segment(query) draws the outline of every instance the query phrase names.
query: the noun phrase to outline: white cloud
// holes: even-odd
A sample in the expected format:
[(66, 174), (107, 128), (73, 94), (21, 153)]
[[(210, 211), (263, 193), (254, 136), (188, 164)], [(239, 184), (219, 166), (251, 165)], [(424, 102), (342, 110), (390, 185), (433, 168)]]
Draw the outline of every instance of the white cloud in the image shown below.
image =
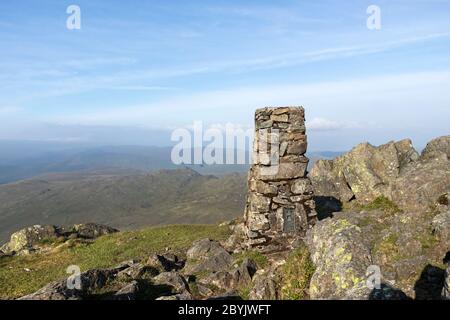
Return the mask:
[(356, 128), (361, 127), (355, 122), (342, 122), (330, 120), (322, 118), (315, 118), (310, 121), (307, 124), (309, 130), (324, 131), (328, 131), (344, 129)]
[(239, 88), (233, 88), (228, 90), (212, 91), (165, 99), (148, 105), (126, 106), (114, 109), (109, 108), (107, 112), (90, 112), (71, 114), (46, 120), (71, 124), (112, 125), (169, 126), (181, 126), (199, 119), (210, 124), (221, 122), (252, 124), (254, 110), (260, 106), (305, 105), (308, 126), (315, 130), (333, 130), (366, 127), (400, 127), (449, 126), (445, 122), (449, 115), (450, 95), (448, 88), (450, 84), (450, 70), (445, 71), (399, 74), (338, 81), (306, 84), (288, 84), (282, 85)]

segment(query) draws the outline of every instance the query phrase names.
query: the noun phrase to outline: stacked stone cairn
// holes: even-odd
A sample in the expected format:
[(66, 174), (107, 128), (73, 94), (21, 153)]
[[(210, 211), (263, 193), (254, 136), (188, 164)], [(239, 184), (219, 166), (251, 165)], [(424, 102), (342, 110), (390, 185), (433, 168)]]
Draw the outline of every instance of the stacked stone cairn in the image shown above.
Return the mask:
[(245, 227), (246, 241), (243, 246), (265, 252), (288, 250), (293, 248), (299, 239), (303, 238), (306, 232), (316, 221), (317, 217), (311, 182), (307, 176), (307, 168), (309, 160), (305, 155), (307, 148), (307, 139), (305, 127), (305, 113), (303, 107), (284, 107), (274, 108), (268, 107), (256, 110), (255, 117), (255, 133), (253, 149), (253, 159), (248, 178), (248, 194), (245, 212)]

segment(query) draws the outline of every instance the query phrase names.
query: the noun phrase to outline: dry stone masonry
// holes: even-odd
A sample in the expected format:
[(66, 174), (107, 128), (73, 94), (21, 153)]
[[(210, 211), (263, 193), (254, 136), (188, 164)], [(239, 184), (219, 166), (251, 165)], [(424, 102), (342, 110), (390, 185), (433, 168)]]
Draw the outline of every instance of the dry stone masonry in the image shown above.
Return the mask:
[(313, 190), (310, 180), (306, 176), (309, 159), (305, 155), (307, 148), (307, 139), (305, 127), (304, 109), (300, 107), (281, 107), (279, 108), (264, 108), (256, 110), (255, 117), (255, 135), (253, 149), (253, 163), (249, 173), (248, 182), (248, 194), (245, 215), (245, 231), (247, 240), (244, 246), (264, 251), (281, 250), (291, 248), (294, 242), (305, 235), (306, 230), (316, 222), (315, 204), (313, 198)]

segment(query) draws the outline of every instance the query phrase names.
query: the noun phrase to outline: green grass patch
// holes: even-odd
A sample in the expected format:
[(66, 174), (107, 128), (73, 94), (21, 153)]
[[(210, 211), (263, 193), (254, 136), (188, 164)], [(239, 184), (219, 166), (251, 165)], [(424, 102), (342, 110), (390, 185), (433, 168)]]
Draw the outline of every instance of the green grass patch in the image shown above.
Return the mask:
[(358, 210), (359, 211), (364, 211), (380, 210), (386, 213), (391, 214), (395, 214), (403, 212), (397, 205), (385, 196), (380, 196), (375, 199), (371, 202), (366, 204), (361, 204), (353, 201), (344, 205), (343, 210), (346, 211)]
[(147, 259), (151, 254), (165, 251), (167, 249), (174, 251), (180, 251), (189, 248), (195, 240), (206, 238), (217, 240), (224, 240), (230, 235), (230, 228), (213, 225), (175, 225), (171, 226), (155, 227), (137, 231), (122, 232), (103, 236), (90, 243), (75, 241), (69, 241), (48, 252), (23, 256), (6, 257), (0, 258), (0, 299), (13, 299), (33, 292), (52, 281), (63, 279), (68, 276), (66, 272), (67, 266), (76, 265), (83, 271), (96, 268), (110, 268), (125, 260), (136, 259)]
[(311, 279), (315, 271), (315, 268), (310, 258), (310, 254), (305, 245), (298, 248), (290, 255), (281, 269), (279, 274), (280, 280), (280, 291), (281, 299), (286, 300), (300, 300), (308, 298), (308, 291)]
[(248, 258), (254, 261), (257, 265), (258, 269), (263, 269), (267, 266), (268, 262), (268, 258), (260, 252), (252, 250), (248, 250), (250, 251), (245, 251), (238, 253), (234, 254), (233, 256), (235, 260), (234, 263), (239, 265), (247, 258)]

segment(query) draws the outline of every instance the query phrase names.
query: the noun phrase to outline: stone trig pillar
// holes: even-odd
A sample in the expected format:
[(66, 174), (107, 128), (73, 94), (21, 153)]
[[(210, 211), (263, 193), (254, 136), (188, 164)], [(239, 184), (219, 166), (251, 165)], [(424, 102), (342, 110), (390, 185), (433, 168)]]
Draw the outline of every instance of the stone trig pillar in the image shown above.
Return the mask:
[(315, 223), (316, 219), (315, 204), (313, 198), (313, 190), (310, 180), (306, 176), (309, 159), (305, 155), (307, 148), (307, 139), (305, 130), (304, 109), (300, 107), (283, 107), (279, 108), (264, 108), (256, 110), (255, 117), (255, 133), (253, 149), (253, 160), (248, 179), (248, 194), (245, 215), (246, 246), (266, 252), (289, 249), (295, 241), (302, 238), (309, 227)]

